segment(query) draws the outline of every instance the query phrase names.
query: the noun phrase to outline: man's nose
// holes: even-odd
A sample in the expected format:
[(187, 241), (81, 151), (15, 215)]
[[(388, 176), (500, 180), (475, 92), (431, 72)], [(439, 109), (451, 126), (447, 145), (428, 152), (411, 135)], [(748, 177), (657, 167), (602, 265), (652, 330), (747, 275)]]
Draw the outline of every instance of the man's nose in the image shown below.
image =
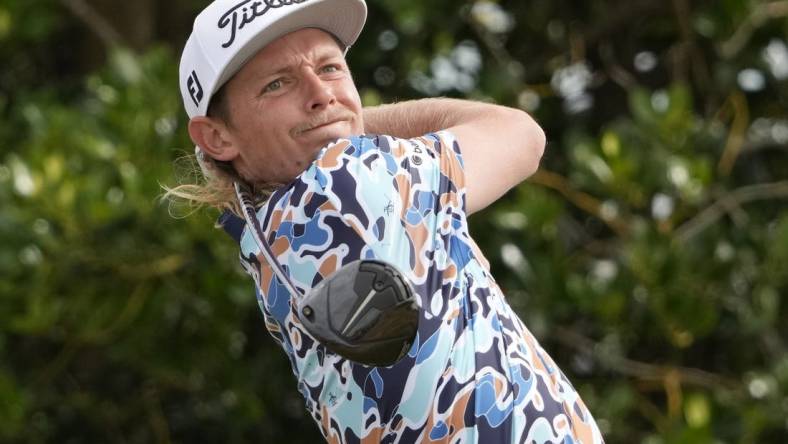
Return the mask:
[(325, 82), (320, 76), (313, 72), (306, 74), (305, 80), (307, 95), (306, 105), (308, 111), (312, 111), (321, 110), (335, 103), (336, 99), (331, 86), (329, 82)]

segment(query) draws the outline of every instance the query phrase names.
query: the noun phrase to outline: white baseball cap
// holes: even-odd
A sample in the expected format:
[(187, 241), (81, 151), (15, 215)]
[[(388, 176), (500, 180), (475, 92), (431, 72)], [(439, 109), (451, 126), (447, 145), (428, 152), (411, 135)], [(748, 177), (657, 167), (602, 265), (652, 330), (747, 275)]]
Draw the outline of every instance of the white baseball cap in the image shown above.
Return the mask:
[(195, 20), (192, 33), (187, 41), (181, 57), (179, 80), (183, 101), (189, 117), (206, 115), (209, 103), (214, 93), (238, 71), (253, 56), (262, 48), (281, 36), (303, 28), (319, 28), (332, 34), (348, 48), (356, 41), (365, 23), (367, 10), (364, 0), (215, 0), (200, 13)]

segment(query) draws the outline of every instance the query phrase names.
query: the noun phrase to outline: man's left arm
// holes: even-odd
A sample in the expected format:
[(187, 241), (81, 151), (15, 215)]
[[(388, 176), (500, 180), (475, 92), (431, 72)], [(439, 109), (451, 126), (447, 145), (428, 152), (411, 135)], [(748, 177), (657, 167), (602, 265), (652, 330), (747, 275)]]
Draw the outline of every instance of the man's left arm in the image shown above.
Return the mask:
[(481, 210), (496, 200), (511, 188), (524, 180), (536, 171), (545, 146), (545, 135), (537, 123), (526, 113), (520, 110), (492, 104), (462, 100), (441, 98), (410, 101), (364, 109), (365, 132), (372, 134), (385, 134), (403, 138), (417, 137), (427, 133), (447, 129), (454, 134), (460, 144), (464, 164), (468, 214)]

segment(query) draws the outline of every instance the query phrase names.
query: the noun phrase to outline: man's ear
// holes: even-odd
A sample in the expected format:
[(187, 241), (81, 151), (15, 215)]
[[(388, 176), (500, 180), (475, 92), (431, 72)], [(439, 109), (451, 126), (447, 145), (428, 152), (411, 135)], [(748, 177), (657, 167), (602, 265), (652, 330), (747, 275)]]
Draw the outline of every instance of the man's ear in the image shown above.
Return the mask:
[(189, 120), (188, 129), (192, 141), (202, 149), (207, 154), (214, 159), (221, 161), (232, 161), (240, 154), (234, 140), (227, 127), (224, 123), (217, 119), (205, 116), (198, 116)]

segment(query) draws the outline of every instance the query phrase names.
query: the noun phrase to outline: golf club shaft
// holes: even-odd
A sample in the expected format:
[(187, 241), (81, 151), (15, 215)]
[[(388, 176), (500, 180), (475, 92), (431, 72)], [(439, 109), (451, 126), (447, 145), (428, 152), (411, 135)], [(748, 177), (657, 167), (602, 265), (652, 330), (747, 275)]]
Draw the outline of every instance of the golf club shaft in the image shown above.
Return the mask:
[(279, 280), (286, 288), (292, 297), (299, 299), (303, 296), (297, 289), (271, 250), (267, 242), (264, 241), (265, 237), (258, 222), (251, 192), (246, 186), (236, 181), (234, 184), (235, 192), (242, 210), (244, 218), (250, 231), (262, 254)]

